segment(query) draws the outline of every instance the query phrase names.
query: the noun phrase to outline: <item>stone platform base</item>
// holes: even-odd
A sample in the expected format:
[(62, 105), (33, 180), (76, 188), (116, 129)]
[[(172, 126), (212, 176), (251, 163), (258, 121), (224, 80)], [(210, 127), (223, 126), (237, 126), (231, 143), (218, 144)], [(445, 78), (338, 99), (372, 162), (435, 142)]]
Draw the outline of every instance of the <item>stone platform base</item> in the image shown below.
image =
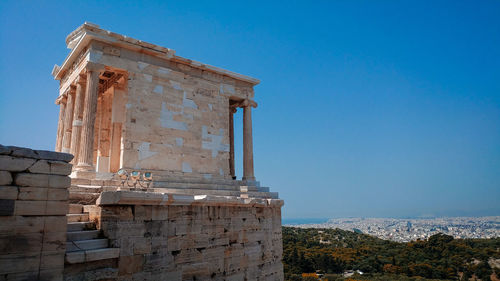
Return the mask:
[(278, 199), (252, 198), (242, 198), (229, 196), (181, 195), (134, 191), (101, 192), (97, 205), (90, 214), (90, 219), (97, 222), (104, 234), (110, 241), (110, 247), (119, 248), (120, 256), (115, 259), (99, 263), (65, 267), (65, 280), (97, 280), (102, 277), (111, 280), (283, 280), (281, 218), (281, 208), (283, 201)]

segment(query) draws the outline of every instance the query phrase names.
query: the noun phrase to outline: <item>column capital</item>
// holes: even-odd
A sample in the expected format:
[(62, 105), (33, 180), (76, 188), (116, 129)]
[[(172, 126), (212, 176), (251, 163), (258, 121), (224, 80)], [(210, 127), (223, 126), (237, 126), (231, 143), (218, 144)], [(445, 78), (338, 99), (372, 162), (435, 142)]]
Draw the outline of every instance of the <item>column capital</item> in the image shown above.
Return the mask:
[(82, 73), (78, 75), (74, 82), (75, 86), (76, 84), (85, 85), (86, 83), (86, 75)]
[(70, 85), (69, 90), (68, 89), (67, 94), (74, 94), (76, 91), (76, 85), (72, 85), (74, 84)]
[(62, 103), (66, 103), (66, 101), (67, 97), (65, 95), (61, 95), (57, 97), (55, 101), (56, 106), (57, 105), (60, 105)]
[(104, 71), (105, 67), (105, 65), (97, 63), (92, 62), (88, 61), (84, 69), (88, 72), (89, 71), (94, 71), (99, 72)]
[(235, 104), (234, 106), (239, 107), (243, 107), (241, 108), (247, 107), (251, 107), (255, 108), (259, 105), (254, 101), (249, 99), (245, 99)]

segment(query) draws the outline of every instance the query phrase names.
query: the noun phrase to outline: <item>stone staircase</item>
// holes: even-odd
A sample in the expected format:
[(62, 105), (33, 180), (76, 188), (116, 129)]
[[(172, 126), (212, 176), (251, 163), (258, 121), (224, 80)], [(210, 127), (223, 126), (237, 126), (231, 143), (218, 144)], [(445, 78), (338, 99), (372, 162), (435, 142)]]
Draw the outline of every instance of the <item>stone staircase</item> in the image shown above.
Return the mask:
[(119, 257), (119, 248), (108, 248), (109, 242), (107, 238), (103, 237), (102, 232), (96, 228), (96, 223), (89, 221), (89, 214), (84, 212), (84, 205), (80, 204), (70, 204), (69, 213), (67, 216), (68, 221), (67, 232), (67, 239), (65, 263), (72, 264), (82, 263), (115, 258)]

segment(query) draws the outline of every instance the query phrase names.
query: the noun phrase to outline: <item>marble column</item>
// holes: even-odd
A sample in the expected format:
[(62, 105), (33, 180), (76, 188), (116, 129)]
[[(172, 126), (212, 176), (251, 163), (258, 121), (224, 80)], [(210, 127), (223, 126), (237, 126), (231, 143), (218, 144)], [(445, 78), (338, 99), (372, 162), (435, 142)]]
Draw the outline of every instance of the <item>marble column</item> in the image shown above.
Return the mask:
[(82, 122), (83, 116), (84, 103), (85, 95), (84, 93), (85, 89), (85, 80), (80, 76), (77, 80), (76, 85), (75, 104), (74, 104), (71, 141), (70, 154), (75, 155), (71, 163), (76, 165), (78, 162), (78, 158), (80, 143), (82, 127), (83, 121)]
[(87, 70), (86, 92), (84, 106), (82, 130), (77, 169), (82, 170), (90, 171), (94, 170), (93, 159), (94, 133), (97, 105), (98, 93), (99, 71), (89, 67)]
[(70, 86), (69, 92), (67, 94), (67, 99), (66, 110), (64, 118), (64, 130), (62, 146), (62, 152), (66, 153), (70, 153), (71, 140), (72, 126), (73, 116), (74, 102), (75, 90), (74, 86)]
[(255, 179), (254, 173), (253, 152), (252, 122), (251, 111), (252, 107), (256, 107), (256, 103), (250, 100), (246, 100), (242, 103), (243, 109), (243, 178), (241, 179), (245, 180), (254, 181)]
[(232, 178), (232, 179), (236, 179), (235, 170), (235, 161), (234, 140), (234, 114), (237, 110), (236, 107), (230, 105), (229, 112), (229, 128), (230, 148), (230, 155), (229, 162), (230, 174)]
[(61, 152), (64, 132), (64, 118), (66, 106), (66, 99), (65, 97), (61, 97), (56, 100), (56, 104), (59, 104), (60, 108), (58, 123), (57, 135), (55, 151), (60, 152)]

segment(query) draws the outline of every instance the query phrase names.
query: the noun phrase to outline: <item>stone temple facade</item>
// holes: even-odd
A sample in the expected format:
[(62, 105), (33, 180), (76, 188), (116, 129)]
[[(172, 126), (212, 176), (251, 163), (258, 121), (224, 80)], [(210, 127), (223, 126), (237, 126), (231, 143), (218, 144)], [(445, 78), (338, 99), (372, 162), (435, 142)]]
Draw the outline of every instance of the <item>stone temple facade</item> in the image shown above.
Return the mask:
[[(67, 226), (58, 225), (55, 246), (50, 273), (40, 264), (31, 266), (28, 274), (19, 266), (20, 256), (0, 256), (0, 280), (22, 280), (27, 277), (38, 280), (283, 280), (281, 221), (282, 200), (256, 180), (254, 173), (252, 127), (252, 111), (256, 106), (253, 87), (260, 82), (256, 79), (178, 56), (173, 50), (104, 30), (95, 24), (84, 23), (65, 39), (70, 52), (60, 67), (55, 65), (52, 75), (61, 82), (56, 104), (60, 105), (55, 156), (46, 160), (38, 156), (47, 153), (12, 147), (2, 147), (5, 153), (0, 160), (0, 166), (10, 178), (8, 191), (0, 189), (0, 207), (9, 209), (0, 212), (0, 216), (11, 216), (0, 229), (16, 228), (25, 216), (43, 216), (32, 210), (17, 212), (17, 204), (28, 207), (21, 197), (21, 186), (38, 186), (51, 193), (50, 181), (37, 184), (37, 178), (56, 177), (48, 165), (47, 170), (34, 170), (28, 165), (13, 170), (10, 163), (20, 157), (28, 158), (27, 162), (47, 161), (58, 164), (52, 158), (64, 159), (69, 167), (61, 174), (71, 177), (71, 183), (58, 189), (57, 201), (67, 218)], [(235, 173), (234, 126), (243, 126), (243, 178), (237, 179)], [(41, 173), (27, 183), (17, 179), (18, 174)], [(233, 115), (239, 109), (243, 111), (243, 124), (234, 124)], [(47, 206), (51, 196), (39, 197), (31, 195), (30, 200), (47, 201), (41, 205)], [(34, 250), (34, 260), (45, 253), (41, 245)], [(13, 238), (0, 236), (6, 246)], [(47, 214), (61, 216), (61, 211)], [(28, 225), (22, 230), (31, 233)]]

